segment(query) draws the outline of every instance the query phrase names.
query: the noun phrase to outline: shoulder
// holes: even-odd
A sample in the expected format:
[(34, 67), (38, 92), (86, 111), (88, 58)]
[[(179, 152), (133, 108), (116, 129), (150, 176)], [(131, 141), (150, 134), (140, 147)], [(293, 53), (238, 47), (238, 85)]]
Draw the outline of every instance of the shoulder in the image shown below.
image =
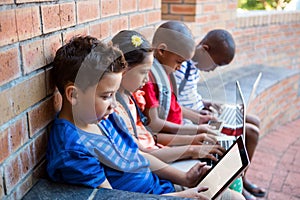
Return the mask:
[(50, 133), (49, 140), (49, 145), (53, 148), (59, 148), (63, 149), (68, 150), (74, 149), (79, 143), (81, 143), (79, 139), (78, 130), (75, 125), (68, 121), (64, 119), (60, 119), (56, 118), (53, 123)]

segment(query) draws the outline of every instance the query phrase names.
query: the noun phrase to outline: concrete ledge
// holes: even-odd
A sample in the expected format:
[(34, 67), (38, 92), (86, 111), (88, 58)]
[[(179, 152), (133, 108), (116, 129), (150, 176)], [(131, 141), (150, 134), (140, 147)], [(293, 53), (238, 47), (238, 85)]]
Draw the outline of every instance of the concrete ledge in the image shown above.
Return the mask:
[(259, 72), (262, 72), (262, 77), (255, 94), (255, 98), (251, 102), (247, 109), (247, 113), (252, 113), (258, 115), (261, 119), (261, 129), (262, 135), (267, 133), (279, 125), (284, 124), (300, 117), (299, 109), (300, 109), (299, 87), (300, 79), (300, 71), (285, 68), (262, 66), (264, 65), (252, 65), (231, 70), (199, 83), (199, 92), (203, 94), (203, 98), (206, 99), (217, 102), (234, 103), (235, 99), (236, 89), (235, 84), (236, 80), (239, 80), (244, 96), (246, 103), (248, 102), (250, 93), (255, 80)]
[(130, 192), (118, 190), (112, 189), (114, 190), (106, 189), (95, 189), (66, 184), (55, 183), (44, 179), (40, 179), (23, 198), (23, 200), (44, 200), (48, 199), (73, 200), (113, 200), (126, 199), (145, 200), (149, 199), (150, 200), (170, 200), (189, 199), (187, 198), (182, 198), (176, 197), (155, 195), (139, 193)]

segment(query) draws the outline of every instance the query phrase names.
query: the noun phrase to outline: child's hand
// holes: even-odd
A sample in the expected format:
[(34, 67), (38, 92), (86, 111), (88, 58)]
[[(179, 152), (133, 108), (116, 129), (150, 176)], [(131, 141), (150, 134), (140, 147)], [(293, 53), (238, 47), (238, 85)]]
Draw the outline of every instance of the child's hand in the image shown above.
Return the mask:
[(209, 121), (213, 120), (217, 120), (217, 118), (212, 115), (205, 115), (199, 114), (199, 119), (198, 124), (205, 124)]
[(192, 157), (193, 159), (206, 158), (215, 161), (217, 161), (217, 158), (214, 156), (217, 154), (221, 157), (226, 150), (222, 147), (219, 145), (198, 145), (196, 146), (192, 146), (193, 152)]
[[(215, 103), (204, 101), (203, 100), (203, 105), (204, 103), (205, 110), (201, 110), (204, 111), (208, 111), (212, 114), (215, 115), (219, 115), (221, 113), (222, 109), (222, 108), (221, 104)], [(201, 114), (201, 111), (200, 112)]]
[(196, 187), (182, 191), (181, 192), (177, 192), (177, 193), (176, 197), (177, 196), (188, 198), (192, 198), (202, 200), (210, 200), (204, 195), (200, 193), (208, 190), (208, 187), (202, 187), (198, 186), (200, 187)]
[(206, 144), (210, 144), (212, 145), (217, 144), (217, 140), (216, 137), (210, 134), (202, 133), (203, 134), (198, 134), (194, 136), (194, 138), (192, 142), (192, 145), (199, 145)]
[(197, 184), (199, 183), (199, 182), (202, 178), (207, 172), (211, 167), (205, 164), (207, 163), (203, 162), (200, 162), (196, 164), (190, 169), (190, 170), (186, 172), (186, 177), (185, 182), (186, 180), (185, 186), (189, 187), (193, 187)]
[(200, 124), (199, 126), (198, 124), (197, 134), (200, 134), (205, 133), (210, 134), (216, 136), (217, 136), (217, 133), (215, 133), (216, 127), (206, 124)]

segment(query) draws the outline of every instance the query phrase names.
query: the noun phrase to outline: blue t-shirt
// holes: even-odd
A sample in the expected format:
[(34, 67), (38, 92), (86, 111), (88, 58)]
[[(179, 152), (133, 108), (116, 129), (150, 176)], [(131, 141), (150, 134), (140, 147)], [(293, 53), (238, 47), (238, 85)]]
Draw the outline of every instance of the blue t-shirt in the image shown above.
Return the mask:
[(88, 186), (94, 188), (99, 186), (106, 178), (110, 183), (114, 189), (153, 194), (161, 194), (174, 192), (174, 188), (171, 182), (164, 180), (160, 180), (157, 175), (153, 174), (150, 169), (148, 160), (138, 153), (138, 146), (134, 141), (125, 124), (121, 118), (117, 114), (112, 113), (107, 120), (102, 120), (98, 125), (104, 135), (89, 133), (79, 129), (73, 124), (66, 120), (56, 118), (52, 127), (48, 143), (47, 154), (47, 171), (50, 178), (55, 181)]

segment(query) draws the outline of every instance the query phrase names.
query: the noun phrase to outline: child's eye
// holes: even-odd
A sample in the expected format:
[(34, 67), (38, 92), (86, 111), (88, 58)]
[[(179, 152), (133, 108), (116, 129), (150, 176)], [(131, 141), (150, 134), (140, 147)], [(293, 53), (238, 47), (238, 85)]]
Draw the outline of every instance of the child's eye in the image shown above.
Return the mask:
[(106, 95), (100, 96), (105, 100), (112, 98), (112, 94), (107, 94), (109, 95)]
[(175, 61), (179, 64), (180, 64), (184, 61), (179, 60)]

